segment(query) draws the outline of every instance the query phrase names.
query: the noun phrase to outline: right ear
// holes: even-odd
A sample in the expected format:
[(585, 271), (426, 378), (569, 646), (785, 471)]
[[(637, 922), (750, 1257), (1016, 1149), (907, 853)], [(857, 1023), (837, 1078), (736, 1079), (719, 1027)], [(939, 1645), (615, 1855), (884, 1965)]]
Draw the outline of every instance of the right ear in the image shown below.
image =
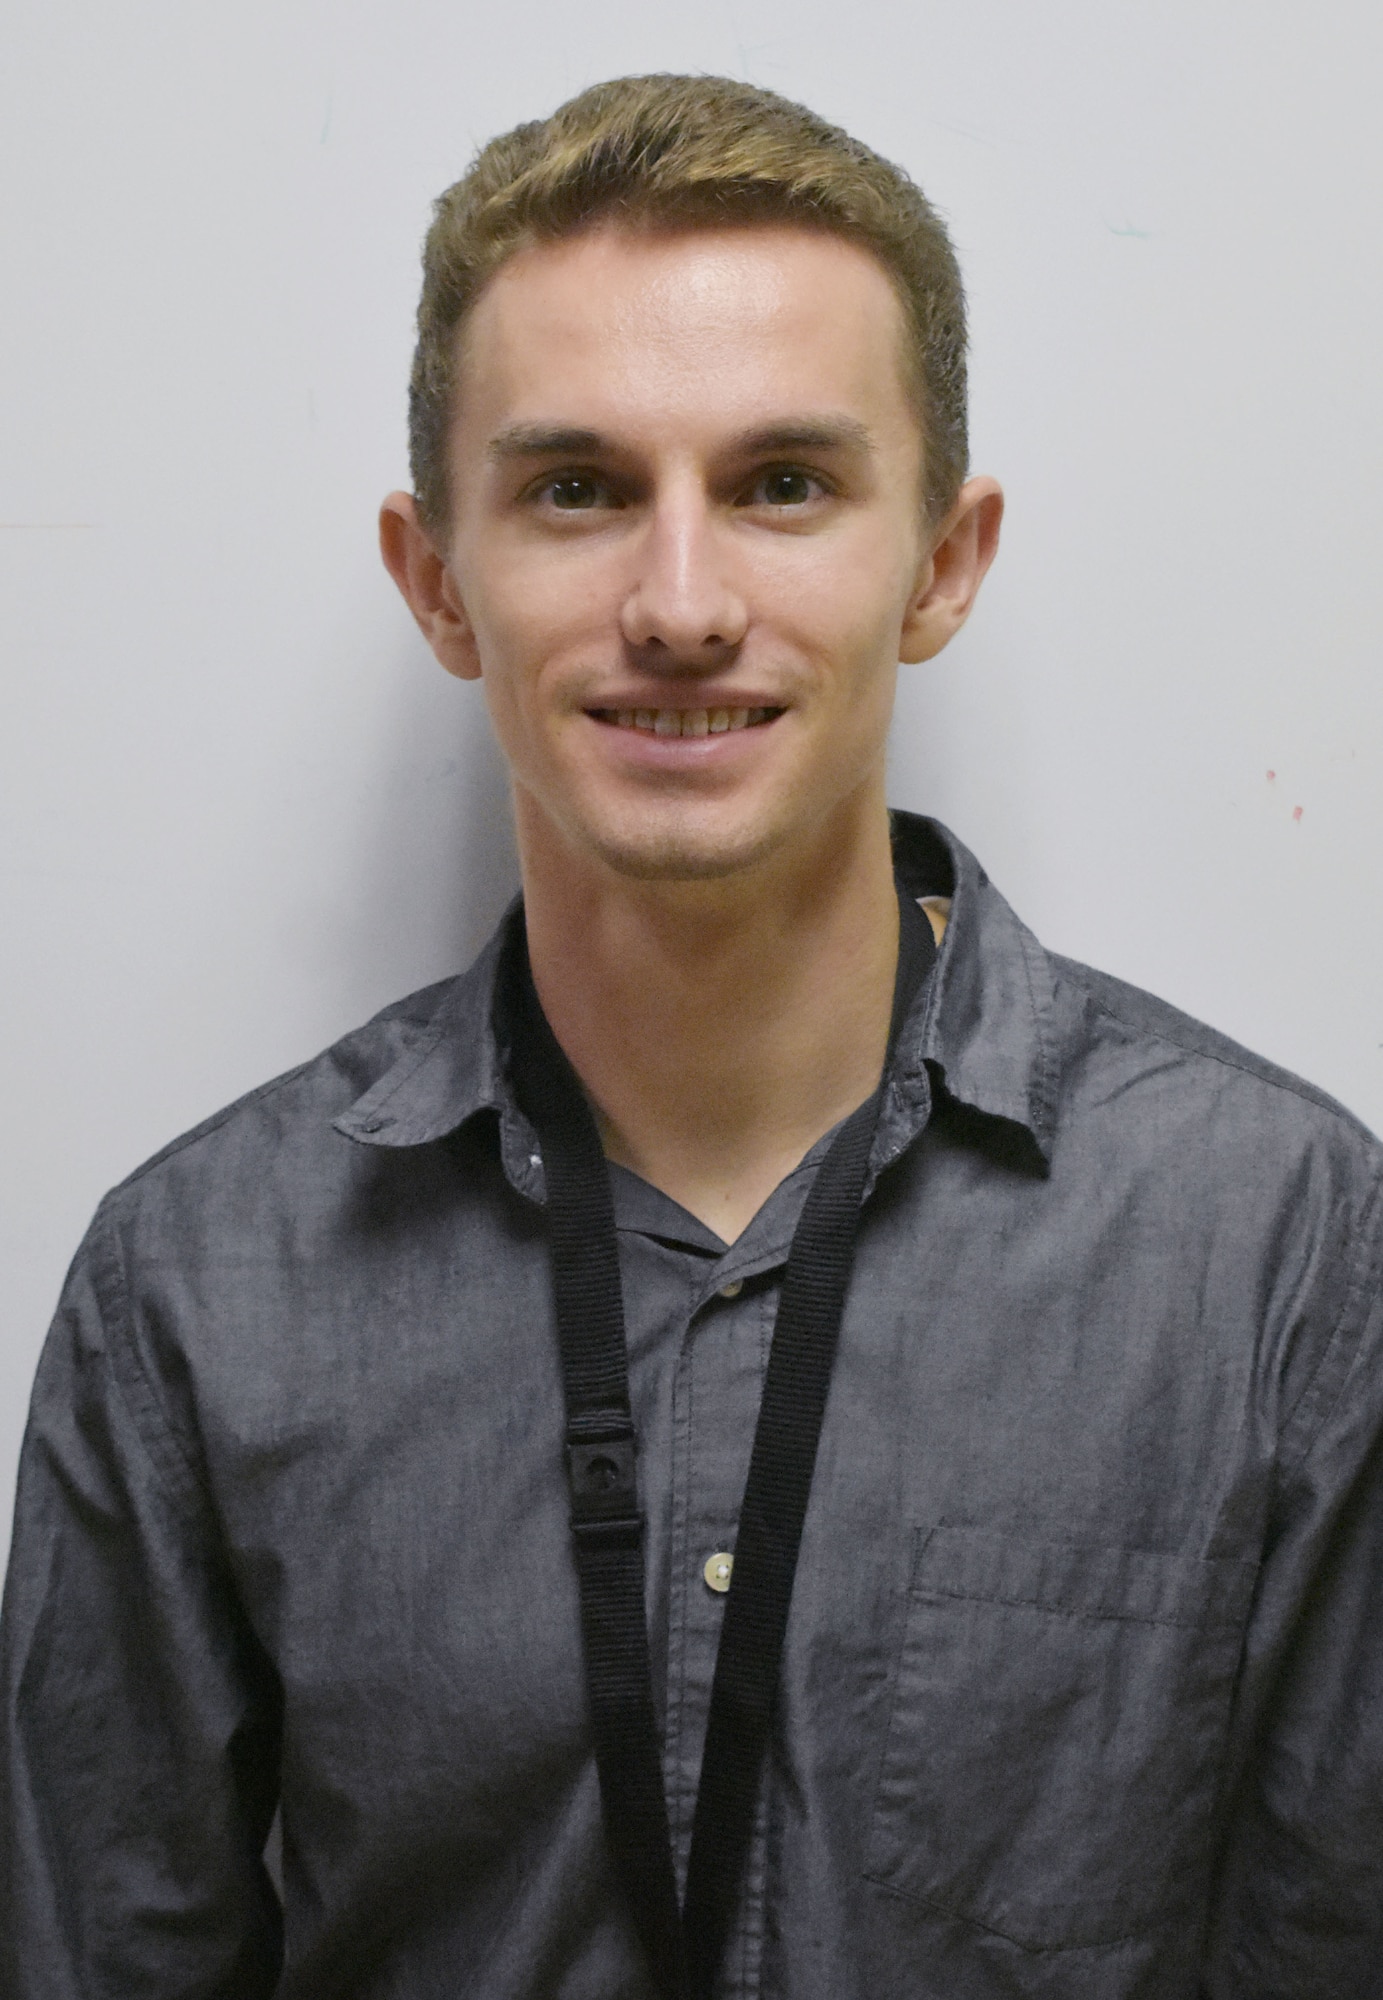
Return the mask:
[(379, 521), (380, 547), (383, 561), (440, 664), (459, 679), (479, 679), (481, 667), (474, 633), (454, 578), (422, 524), (413, 495), (398, 491), (389, 494), (381, 506)]

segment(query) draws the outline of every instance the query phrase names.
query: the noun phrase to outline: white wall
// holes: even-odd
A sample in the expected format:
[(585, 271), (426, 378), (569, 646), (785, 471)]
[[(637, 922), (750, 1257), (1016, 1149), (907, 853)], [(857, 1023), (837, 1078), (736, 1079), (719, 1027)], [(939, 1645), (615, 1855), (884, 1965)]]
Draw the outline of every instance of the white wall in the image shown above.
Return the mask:
[(66, 1261), (101, 1190), (181, 1128), (473, 951), (513, 883), (502, 785), (475, 691), (447, 682), (424, 653), (373, 554), (375, 502), (405, 475), (404, 401), (418, 245), (430, 201), (484, 137), (604, 75), (651, 68), (727, 70), (803, 98), (907, 164), (953, 220), (973, 295), (975, 460), (1009, 484), (1007, 547), (971, 629), (939, 664), (910, 673), (897, 730), (894, 799), (949, 819), (1048, 942), (1151, 986), (1310, 1076), (1383, 1125), (1383, 698), (1378, 679), (1381, 436), (1379, 11), (1364, 0), (1045, 0), (755, 1), (673, 7), (632, 0), (511, 0), (506, 8), (385, 0), (10, 0), (0, 51), (4, 436), (0, 499), (5, 1123), (0, 1351), (0, 1490), (8, 1497), (31, 1371)]

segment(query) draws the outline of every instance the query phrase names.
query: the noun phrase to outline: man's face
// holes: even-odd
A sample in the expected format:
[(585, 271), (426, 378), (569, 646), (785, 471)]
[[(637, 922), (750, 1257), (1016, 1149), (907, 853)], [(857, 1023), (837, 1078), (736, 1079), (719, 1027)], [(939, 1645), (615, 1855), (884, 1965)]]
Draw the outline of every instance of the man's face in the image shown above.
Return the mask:
[(515, 255), (484, 293), (465, 332), (450, 466), (453, 524), (445, 565), (462, 613), (455, 670), (482, 674), (495, 727), (515, 780), (521, 833), (558, 840), (628, 875), (711, 878), (748, 867), (795, 841), (826, 837), (843, 810), (882, 804), (884, 750), (898, 659), (935, 650), (915, 630), (917, 597), (930, 576), (918, 423), (903, 385), (901, 309), (882, 267), (838, 237), (783, 226), (647, 235), (605, 229)]

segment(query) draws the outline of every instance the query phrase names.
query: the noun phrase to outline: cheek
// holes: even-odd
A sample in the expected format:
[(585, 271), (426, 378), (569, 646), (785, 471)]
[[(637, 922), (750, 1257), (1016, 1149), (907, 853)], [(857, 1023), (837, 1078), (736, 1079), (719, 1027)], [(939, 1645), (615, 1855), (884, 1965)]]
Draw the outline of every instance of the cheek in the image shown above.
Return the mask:
[[(476, 636), (483, 670), (514, 681), (526, 690), (536, 690), (544, 675), (560, 671), (564, 663), (580, 662), (617, 621), (619, 597), (608, 572), (611, 567), (573, 549), (564, 560), (488, 560), (473, 572), (484, 580), (466, 599)], [(514, 699), (524, 698), (516, 684)]]
[(837, 570), (819, 592), (802, 589), (791, 604), (791, 626), (806, 657), (816, 659), (838, 705), (868, 710), (877, 701), (891, 702), (892, 677), (898, 664), (906, 596), (889, 578), (855, 572), (847, 575)]
[(766, 595), (774, 601), (780, 614), (816, 645), (841, 660), (861, 655), (875, 658), (895, 648), (909, 599), (916, 563), (916, 550), (901, 545), (887, 523), (873, 522), (846, 536), (804, 540), (790, 560), (765, 571), (762, 580)]

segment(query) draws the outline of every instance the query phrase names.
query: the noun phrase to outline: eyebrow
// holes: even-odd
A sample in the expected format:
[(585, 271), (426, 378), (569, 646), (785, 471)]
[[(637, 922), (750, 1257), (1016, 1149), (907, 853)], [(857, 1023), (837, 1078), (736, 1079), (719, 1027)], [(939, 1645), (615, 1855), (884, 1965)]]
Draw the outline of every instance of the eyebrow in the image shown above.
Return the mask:
[(748, 456), (791, 451), (850, 449), (866, 453), (874, 449), (874, 436), (864, 424), (851, 417), (841, 415), (808, 419), (791, 419), (743, 434), (736, 442), (737, 449)]
[[(819, 418), (788, 419), (740, 434), (733, 442), (734, 454), (748, 457), (807, 450), (853, 450), (866, 453), (874, 449), (874, 436), (863, 423), (846, 415), (833, 415)], [(595, 430), (552, 424), (516, 424), (498, 432), (487, 445), (487, 457), (496, 462), (564, 457), (605, 457), (617, 449), (613, 441)]]
[(518, 424), (502, 430), (491, 439), (487, 447), (487, 456), (498, 462), (558, 456), (601, 456), (611, 449), (610, 442), (599, 433), (588, 429), (542, 424)]

